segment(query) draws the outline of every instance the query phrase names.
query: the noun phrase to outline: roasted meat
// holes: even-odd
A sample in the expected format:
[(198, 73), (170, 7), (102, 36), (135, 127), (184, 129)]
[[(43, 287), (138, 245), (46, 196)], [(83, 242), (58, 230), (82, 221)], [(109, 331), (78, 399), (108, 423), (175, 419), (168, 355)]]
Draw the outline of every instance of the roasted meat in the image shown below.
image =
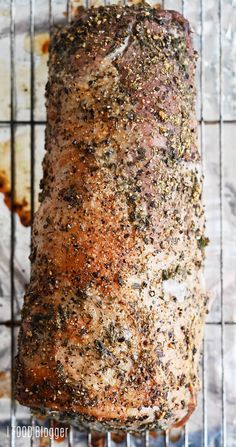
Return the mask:
[(207, 311), (207, 298), (202, 281), (202, 267), (207, 239), (204, 235), (204, 214), (201, 202), (201, 181), (196, 133), (194, 77), (197, 53), (192, 48), (189, 24), (179, 13), (152, 8), (146, 4), (132, 6), (109, 6), (78, 10), (78, 14), (72, 23), (55, 31), (50, 45), (49, 78), (46, 89), (47, 105), (46, 148), (40, 207), (34, 218), (31, 260), (32, 264), (31, 280), (25, 295), (17, 361), (17, 398), (20, 403), (73, 424), (101, 430), (122, 430), (163, 429), (183, 423), (194, 409), (199, 388), (198, 366), (205, 315)]

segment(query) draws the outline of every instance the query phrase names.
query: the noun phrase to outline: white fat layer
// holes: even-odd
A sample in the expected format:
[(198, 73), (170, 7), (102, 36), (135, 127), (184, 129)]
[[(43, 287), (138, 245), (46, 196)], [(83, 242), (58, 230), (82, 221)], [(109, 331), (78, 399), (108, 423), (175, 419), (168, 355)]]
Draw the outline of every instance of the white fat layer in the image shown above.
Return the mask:
[(181, 283), (173, 279), (169, 279), (164, 281), (163, 282), (163, 289), (164, 293), (175, 297), (179, 302), (183, 302), (187, 294), (187, 289), (186, 285), (187, 284)]
[(129, 41), (131, 33), (131, 24), (129, 27), (128, 34), (125, 39), (122, 45), (121, 45), (108, 55), (107, 57), (109, 60), (113, 60), (118, 56), (122, 54), (123, 54), (129, 43)]

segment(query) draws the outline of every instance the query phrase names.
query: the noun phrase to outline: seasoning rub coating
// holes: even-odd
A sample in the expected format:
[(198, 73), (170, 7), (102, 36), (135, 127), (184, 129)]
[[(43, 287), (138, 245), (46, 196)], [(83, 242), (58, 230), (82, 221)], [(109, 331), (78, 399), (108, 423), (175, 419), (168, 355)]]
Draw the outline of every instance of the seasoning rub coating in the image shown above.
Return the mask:
[(199, 155), (196, 143), (195, 97), (194, 80), (196, 53), (192, 47), (189, 24), (178, 12), (155, 9), (146, 4), (132, 6), (110, 6), (80, 10), (73, 23), (55, 31), (50, 47), (49, 78), (46, 89), (47, 103), (46, 152), (43, 164), (44, 174), (42, 182), (41, 205), (34, 218), (31, 260), (32, 274), (24, 302), (17, 360), (17, 398), (20, 403), (73, 424), (103, 430), (137, 430), (169, 427), (185, 422), (194, 408), (199, 387), (198, 370), (199, 353), (207, 304), (207, 297), (202, 284), (202, 266), (207, 240), (204, 235), (204, 215), (201, 203), (201, 179), (198, 171)]

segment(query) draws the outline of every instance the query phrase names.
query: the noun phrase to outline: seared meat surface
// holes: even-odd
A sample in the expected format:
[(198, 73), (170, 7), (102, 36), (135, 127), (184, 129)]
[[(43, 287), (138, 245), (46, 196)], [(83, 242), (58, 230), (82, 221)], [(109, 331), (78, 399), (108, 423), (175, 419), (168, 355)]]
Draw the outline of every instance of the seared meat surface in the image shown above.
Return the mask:
[(177, 12), (154, 9), (147, 5), (113, 6), (86, 9), (80, 8), (73, 23), (55, 31), (50, 47), (49, 78), (46, 90), (47, 106), (46, 150), (40, 207), (35, 216), (33, 227), (31, 280), (25, 296), (17, 360), (17, 399), (23, 404), (71, 423), (97, 429), (130, 430), (160, 428), (164, 429), (184, 422), (194, 409), (199, 388), (198, 365), (207, 300), (202, 281), (202, 266), (207, 240), (204, 235), (204, 215), (201, 203), (201, 179), (198, 172), (199, 156), (196, 141), (195, 98), (194, 79), (196, 54), (192, 47), (188, 22)]

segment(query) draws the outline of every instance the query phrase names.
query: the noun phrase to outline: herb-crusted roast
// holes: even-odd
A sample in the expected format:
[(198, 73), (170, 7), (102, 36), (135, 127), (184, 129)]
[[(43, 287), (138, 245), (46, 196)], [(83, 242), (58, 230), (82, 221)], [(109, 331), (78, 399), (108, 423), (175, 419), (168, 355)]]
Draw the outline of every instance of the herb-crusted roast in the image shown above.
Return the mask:
[(159, 10), (143, 4), (136, 6), (110, 6), (79, 10), (73, 23), (57, 30), (51, 42), (47, 94), (46, 150), (40, 207), (35, 216), (33, 227), (32, 273), (23, 308), (17, 363), (17, 398), (23, 404), (72, 423), (98, 429), (125, 429), (166, 428), (185, 421), (194, 409), (199, 385), (197, 370), (207, 301), (201, 278), (205, 243), (203, 209), (201, 203), (201, 180), (198, 173), (199, 154), (196, 143), (195, 97), (194, 78), (196, 55), (192, 47), (188, 22), (178, 12)]

